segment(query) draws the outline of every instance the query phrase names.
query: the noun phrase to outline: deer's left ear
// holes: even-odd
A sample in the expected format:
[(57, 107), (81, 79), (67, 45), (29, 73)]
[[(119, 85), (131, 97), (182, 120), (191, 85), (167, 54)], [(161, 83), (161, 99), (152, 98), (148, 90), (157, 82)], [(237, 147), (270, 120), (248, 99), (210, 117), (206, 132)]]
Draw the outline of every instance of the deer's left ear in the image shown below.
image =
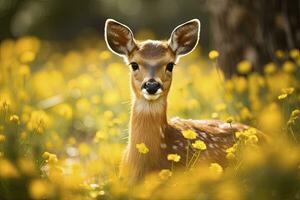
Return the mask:
[(176, 27), (173, 31), (169, 40), (169, 45), (171, 49), (172, 49), (176, 56), (182, 56), (187, 54), (191, 52), (196, 46), (198, 42), (200, 34), (200, 21), (197, 19), (193, 19)]

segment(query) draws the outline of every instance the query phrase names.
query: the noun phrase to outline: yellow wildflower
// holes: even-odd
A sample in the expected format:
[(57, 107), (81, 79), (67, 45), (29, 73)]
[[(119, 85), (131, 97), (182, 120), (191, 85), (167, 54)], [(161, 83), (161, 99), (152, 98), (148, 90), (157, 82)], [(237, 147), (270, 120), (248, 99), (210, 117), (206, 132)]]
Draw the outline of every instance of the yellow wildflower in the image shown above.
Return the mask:
[(42, 158), (47, 159), (49, 158), (50, 153), (48, 152), (44, 152), (42, 156)]
[(42, 156), (46, 161), (47, 162), (52, 163), (56, 163), (58, 160), (56, 155), (48, 152), (44, 152)]
[(106, 60), (110, 58), (111, 58), (111, 53), (109, 51), (105, 50), (103, 51), (99, 54), (99, 58), (102, 60)]
[(282, 89), (282, 93), (287, 94), (289, 95), (293, 93), (295, 89), (292, 87), (288, 87), (290, 88), (284, 88)]
[(291, 49), (289, 52), (290, 57), (294, 59), (295, 59), (299, 58), (300, 54), (300, 53), (299, 49)]
[(29, 123), (28, 121), (27, 126), (30, 131), (34, 131), (39, 134), (43, 133), (49, 125), (50, 121), (50, 120), (47, 114), (43, 111), (33, 111), (30, 116)]
[(209, 169), (213, 174), (217, 175), (217, 176), (222, 174), (223, 172), (223, 168), (217, 163), (211, 163)]
[(10, 121), (11, 122), (15, 124), (20, 124), (20, 121), (18, 116), (16, 115), (12, 115), (12, 117), (11, 115), (9, 119)]
[(35, 53), (30, 51), (25, 51), (27, 52), (22, 53), (20, 57), (21, 62), (25, 63), (32, 62), (35, 58), (36, 57)]
[(247, 61), (248, 60), (244, 60), (240, 62), (239, 62), (237, 66), (237, 68), (238, 72), (242, 74), (246, 74), (250, 72), (252, 68), (252, 66), (251, 62)]
[(236, 133), (235, 131), (235, 136), (236, 138), (240, 138), (243, 134), (243, 132), (241, 131), (237, 131)]
[(205, 150), (207, 148), (205, 143), (204, 142), (200, 140), (196, 140), (193, 144), (192, 142), (192, 146), (196, 149), (201, 150)]
[(264, 72), (267, 74), (272, 74), (276, 72), (277, 68), (278, 67), (274, 64), (276, 63), (268, 63), (268, 64), (264, 66)]
[(179, 156), (181, 155), (175, 154), (168, 154), (167, 157), (168, 160), (176, 162), (179, 162), (181, 157)]
[(30, 74), (30, 67), (27, 65), (21, 65), (18, 71), (19, 75), (23, 77), (28, 77)]
[(219, 52), (215, 50), (211, 50), (208, 55), (209, 59), (213, 60), (219, 57)]
[(71, 119), (73, 114), (72, 107), (69, 105), (65, 103), (63, 104), (61, 104), (56, 107), (55, 111), (60, 115), (66, 119)]
[(258, 137), (255, 135), (250, 135), (246, 141), (246, 144), (257, 144), (258, 140)]
[(289, 94), (282, 94), (278, 96), (278, 99), (281, 100), (285, 99), (288, 95)]
[(230, 152), (226, 154), (226, 158), (230, 160), (233, 160), (235, 158), (235, 154)]
[(280, 59), (283, 59), (285, 56), (285, 52), (282, 50), (276, 50), (275, 52), (275, 56)]
[(294, 63), (290, 61), (287, 61), (283, 63), (283, 71), (288, 73), (292, 73), (296, 70), (296, 66), (295, 63)]
[(159, 177), (163, 180), (165, 180), (169, 179), (172, 175), (172, 171), (171, 171), (168, 169), (163, 169), (159, 172)]
[(29, 193), (31, 197), (31, 198), (36, 199), (43, 199), (53, 192), (51, 190), (51, 185), (45, 180), (40, 179), (36, 179), (31, 182), (29, 186)]
[(26, 174), (29, 175), (33, 175), (36, 171), (35, 164), (33, 160), (26, 158), (22, 158), (18, 160), (18, 165), (21, 171)]
[(143, 143), (139, 143), (141, 144), (136, 144), (136, 147), (141, 154), (145, 154), (149, 152), (149, 150), (145, 144)]
[(228, 117), (226, 120), (226, 122), (230, 124), (234, 121), (233, 117)]
[(19, 176), (19, 173), (14, 165), (8, 160), (4, 159), (0, 159), (0, 177), (7, 178), (15, 178)]
[(80, 143), (78, 147), (78, 148), (80, 155), (84, 156), (88, 156), (86, 155), (90, 154), (91, 150), (88, 144), (84, 143)]
[(0, 134), (0, 142), (4, 142), (6, 140), (6, 136), (4, 134)]
[(56, 155), (54, 154), (50, 154), (48, 160), (49, 163), (56, 163), (58, 160)]
[(217, 119), (219, 116), (220, 115), (216, 112), (213, 112), (211, 115), (211, 116), (213, 119)]
[(189, 129), (187, 130), (183, 130), (182, 132), (182, 136), (183, 134), (184, 138), (189, 139), (196, 139), (197, 137), (197, 133), (193, 130)]
[(293, 118), (295, 118), (299, 116), (300, 114), (300, 110), (298, 109), (296, 109), (292, 111), (291, 116)]

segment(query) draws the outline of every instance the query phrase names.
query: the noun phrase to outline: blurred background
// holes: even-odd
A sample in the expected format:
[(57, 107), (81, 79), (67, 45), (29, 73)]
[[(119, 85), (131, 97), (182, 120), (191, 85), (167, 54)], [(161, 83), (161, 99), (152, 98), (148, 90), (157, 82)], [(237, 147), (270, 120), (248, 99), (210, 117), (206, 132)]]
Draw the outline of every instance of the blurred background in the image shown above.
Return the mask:
[(155, 35), (150, 35), (156, 39), (167, 39), (175, 26), (193, 18), (198, 18), (202, 21), (201, 40), (201, 46), (205, 51), (214, 48), (222, 52), (219, 59), (220, 66), (228, 77), (237, 72), (235, 65), (243, 59), (250, 60), (254, 65), (253, 70), (261, 72), (263, 65), (270, 61), (279, 62), (274, 53), (279, 49), (286, 51), (300, 46), (300, 2), (296, 0), (264, 0), (258, 1), (242, 0), (189, 0), (185, 1), (163, 0), (66, 0), (0, 0), (0, 41), (6, 38), (14, 38), (26, 35), (33, 35), (43, 39), (60, 41), (70, 40), (81, 35), (93, 34), (102, 39), (104, 23), (107, 18), (113, 18), (130, 26), (134, 32), (151, 30)]
[[(219, 200), (229, 199), (240, 200), (265, 199), (279, 200), (288, 199), (300, 199), (300, 34), (300, 0), (187, 0), (183, 1), (167, 0), (0, 0), (0, 200), (45, 200), (109, 200), (140, 199), (177, 200), (196, 199)], [(204, 168), (186, 165), (181, 171), (166, 169), (150, 175), (146, 181), (137, 187), (127, 187), (119, 178), (119, 167), (123, 152), (128, 140), (128, 126), (131, 102), (128, 70), (121, 58), (109, 52), (102, 35), (106, 18), (113, 18), (129, 26), (133, 31), (137, 39), (167, 39), (176, 26), (193, 18), (199, 18), (202, 24), (200, 43), (194, 51), (180, 60), (173, 72), (173, 81), (168, 100), (168, 118), (176, 117), (196, 119), (217, 119), (232, 123), (238, 122), (252, 126), (264, 132), (269, 140), (265, 145), (261, 145), (254, 128), (235, 133), (237, 143), (226, 150), (226, 157), (231, 163), (224, 169), (216, 162)]]

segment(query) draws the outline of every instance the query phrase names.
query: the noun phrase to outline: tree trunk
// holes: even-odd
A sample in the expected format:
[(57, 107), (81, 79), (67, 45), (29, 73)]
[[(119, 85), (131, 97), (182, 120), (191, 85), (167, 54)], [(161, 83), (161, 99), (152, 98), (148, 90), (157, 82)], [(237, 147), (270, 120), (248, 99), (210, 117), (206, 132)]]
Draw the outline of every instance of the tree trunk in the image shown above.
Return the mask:
[(249, 0), (209, 0), (208, 7), (211, 17), (211, 25), (214, 44), (215, 48), (220, 51), (219, 65), (224, 72), (227, 78), (238, 73), (236, 67), (239, 61), (246, 59), (253, 63), (253, 70), (260, 72), (263, 70), (263, 65), (270, 61), (279, 62), (275, 56), (275, 50), (279, 50), (287, 51), (291, 49), (300, 47), (300, 1), (296, 0), (261, 0), (257, 1)]

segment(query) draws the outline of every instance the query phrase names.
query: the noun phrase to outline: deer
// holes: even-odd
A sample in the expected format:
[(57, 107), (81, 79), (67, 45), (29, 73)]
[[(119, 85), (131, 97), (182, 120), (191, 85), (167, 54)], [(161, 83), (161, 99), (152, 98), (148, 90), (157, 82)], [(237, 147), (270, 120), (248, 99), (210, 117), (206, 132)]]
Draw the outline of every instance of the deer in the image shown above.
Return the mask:
[[(178, 63), (179, 59), (193, 51), (196, 47), (198, 43), (200, 35), (200, 21), (197, 19), (193, 19), (178, 26), (173, 30), (168, 40), (151, 40), (139, 41), (135, 39), (133, 33), (129, 27), (113, 19), (106, 19), (104, 34), (108, 49), (115, 54), (122, 57), (129, 67), (130, 73), (130, 86), (132, 95), (128, 142), (121, 163), (121, 174), (129, 178), (131, 182), (136, 182), (143, 179), (146, 175), (163, 169), (170, 169), (170, 161), (166, 159), (168, 154), (178, 154), (181, 158), (175, 166), (184, 166), (188, 160), (186, 152), (189, 147), (187, 139), (183, 137), (182, 132), (185, 130), (192, 130), (197, 134), (196, 138), (204, 142), (207, 147), (201, 154), (198, 162), (216, 162), (223, 166), (227, 166), (226, 150), (235, 144), (235, 132), (245, 130), (250, 128), (246, 125), (234, 122), (230, 123), (215, 119), (202, 120), (182, 119), (177, 117), (167, 120), (167, 103), (168, 95), (172, 81), (172, 75), (174, 66)], [(135, 146), (143, 142), (150, 151), (145, 154), (141, 154)]]

